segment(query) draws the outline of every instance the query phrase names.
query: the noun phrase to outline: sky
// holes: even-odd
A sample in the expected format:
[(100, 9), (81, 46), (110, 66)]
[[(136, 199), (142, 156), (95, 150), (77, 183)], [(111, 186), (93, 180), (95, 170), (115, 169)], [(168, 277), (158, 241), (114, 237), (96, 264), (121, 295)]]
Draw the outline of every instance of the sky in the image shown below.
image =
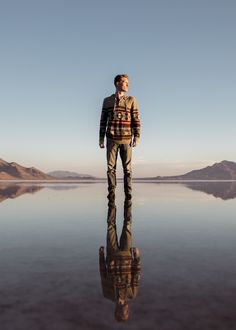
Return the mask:
[[(138, 103), (141, 122), (141, 135), (139, 145), (133, 149), (133, 176), (179, 175), (224, 160), (236, 161), (235, 145), (236, 141), (236, 60), (236, 1), (232, 0), (70, 0), (0, 0), (0, 158), (10, 162), (14, 161), (26, 167), (33, 166), (45, 172), (56, 170), (69, 170), (101, 177), (106, 177), (106, 151), (98, 147), (99, 123), (103, 98), (114, 93), (113, 78), (120, 73), (127, 73), (129, 77), (129, 95), (135, 96)], [(118, 174), (122, 174), (122, 165), (118, 161)]]

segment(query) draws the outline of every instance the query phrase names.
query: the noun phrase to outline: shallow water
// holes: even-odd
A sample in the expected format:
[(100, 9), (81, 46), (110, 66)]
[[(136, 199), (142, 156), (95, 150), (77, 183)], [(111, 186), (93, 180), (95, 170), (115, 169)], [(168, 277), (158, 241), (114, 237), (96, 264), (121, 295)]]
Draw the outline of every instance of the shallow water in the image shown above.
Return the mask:
[[(1, 330), (40, 329), (52, 330), (97, 329), (159, 329), (163, 330), (204, 329), (236, 329), (235, 303), (236, 299), (236, 184), (227, 182), (223, 183), (205, 183), (133, 183), (132, 221), (132, 246), (139, 247), (141, 258), (141, 276), (137, 297), (129, 301), (129, 320), (124, 324), (117, 323), (114, 318), (114, 302), (103, 297), (99, 269), (99, 246), (106, 246), (107, 214), (106, 183), (15, 185), (0, 184), (0, 326)], [(124, 218), (122, 186), (119, 182), (117, 189), (117, 230), (120, 235)]]

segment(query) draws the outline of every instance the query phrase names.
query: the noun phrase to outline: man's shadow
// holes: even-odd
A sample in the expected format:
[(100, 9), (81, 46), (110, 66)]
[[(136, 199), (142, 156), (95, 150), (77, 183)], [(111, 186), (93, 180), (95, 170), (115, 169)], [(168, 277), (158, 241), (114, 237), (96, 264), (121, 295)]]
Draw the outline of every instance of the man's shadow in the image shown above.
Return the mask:
[(107, 226), (107, 235), (106, 258), (105, 255), (104, 246), (100, 247), (99, 252), (99, 260), (101, 283), (104, 297), (115, 302), (115, 319), (118, 321), (127, 321), (129, 316), (128, 299), (133, 299), (137, 296), (140, 277), (141, 272), (140, 253), (137, 247), (131, 248), (132, 240), (132, 205), (131, 201), (125, 201), (124, 206), (124, 218), (122, 231), (119, 243), (118, 240), (116, 226), (116, 207), (115, 203), (108, 203)]

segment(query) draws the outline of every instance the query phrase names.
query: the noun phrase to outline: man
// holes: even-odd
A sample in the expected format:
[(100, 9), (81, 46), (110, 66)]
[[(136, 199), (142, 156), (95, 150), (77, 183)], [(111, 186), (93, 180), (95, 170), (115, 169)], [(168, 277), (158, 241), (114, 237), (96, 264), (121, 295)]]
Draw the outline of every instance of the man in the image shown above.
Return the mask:
[(107, 235), (106, 258), (104, 248), (102, 245), (99, 250), (99, 265), (102, 289), (104, 297), (114, 302), (115, 304), (115, 319), (118, 321), (127, 321), (129, 316), (128, 300), (135, 299), (138, 293), (140, 277), (141, 277), (141, 268), (140, 253), (137, 247), (131, 248), (132, 238), (132, 233), (131, 229), (132, 223), (132, 213), (131, 209), (132, 205), (131, 201), (126, 201), (124, 204), (124, 221), (119, 244), (118, 239), (116, 225), (116, 206), (114, 203), (109, 205), (107, 217)]
[(132, 198), (132, 172), (131, 167), (132, 147), (138, 146), (140, 134), (140, 122), (137, 103), (133, 96), (126, 96), (125, 94), (128, 90), (128, 75), (124, 74), (119, 74), (114, 78), (114, 83), (116, 90), (114, 94), (104, 99), (101, 115), (100, 124), (99, 144), (101, 148), (104, 148), (104, 139), (106, 134), (107, 142), (107, 167), (108, 189), (108, 199), (110, 201), (115, 199), (116, 178), (116, 169), (118, 151), (122, 161), (124, 176), (124, 190), (126, 199), (129, 200)]

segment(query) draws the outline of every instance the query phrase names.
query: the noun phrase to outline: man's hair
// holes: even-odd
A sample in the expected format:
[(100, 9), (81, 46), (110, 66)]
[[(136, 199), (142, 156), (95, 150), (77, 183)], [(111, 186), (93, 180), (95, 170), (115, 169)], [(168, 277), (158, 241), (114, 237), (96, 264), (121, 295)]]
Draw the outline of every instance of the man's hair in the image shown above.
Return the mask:
[(116, 83), (120, 81), (122, 79), (120, 78), (125, 78), (129, 79), (128, 75), (126, 74), (120, 74), (116, 75), (116, 77), (114, 79), (114, 84), (116, 87)]

